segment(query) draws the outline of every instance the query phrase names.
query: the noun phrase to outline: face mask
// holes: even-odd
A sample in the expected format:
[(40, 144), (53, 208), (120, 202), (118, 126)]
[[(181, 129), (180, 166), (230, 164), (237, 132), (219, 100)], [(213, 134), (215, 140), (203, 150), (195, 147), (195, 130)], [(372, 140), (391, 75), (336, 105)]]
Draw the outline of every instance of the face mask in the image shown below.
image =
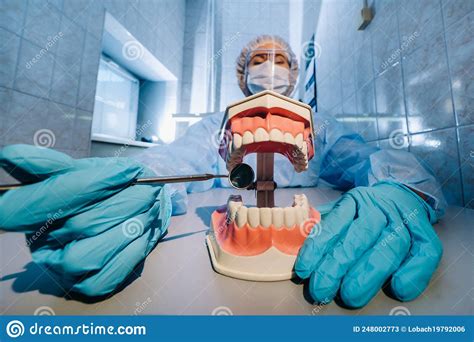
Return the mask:
[(289, 69), (273, 64), (270, 60), (263, 63), (249, 68), (247, 76), (247, 86), (253, 95), (264, 90), (271, 90), (283, 95), (285, 96), (290, 86), (289, 76), (290, 74)]

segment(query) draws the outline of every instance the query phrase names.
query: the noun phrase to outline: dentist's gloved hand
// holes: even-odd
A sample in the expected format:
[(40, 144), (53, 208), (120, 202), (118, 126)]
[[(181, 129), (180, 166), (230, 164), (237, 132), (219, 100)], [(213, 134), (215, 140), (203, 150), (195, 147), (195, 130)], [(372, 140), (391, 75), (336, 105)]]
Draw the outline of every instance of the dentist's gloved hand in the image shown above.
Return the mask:
[(0, 165), (14, 177), (24, 183), (35, 183), (0, 194), (0, 228), (9, 231), (25, 232), (34, 262), (45, 267), (55, 275), (65, 291), (71, 291), (91, 296), (103, 295), (112, 291), (125, 280), (135, 267), (146, 257), (166, 231), (171, 213), (171, 201), (166, 187), (146, 185), (127, 186), (136, 179), (153, 175), (139, 163), (125, 158), (91, 158), (75, 160), (64, 154), (48, 149), (25, 145), (11, 145), (0, 150)]
[(315, 301), (321, 303), (329, 303), (337, 294), (345, 305), (356, 308), (366, 305), (377, 293), (388, 279), (392, 296), (402, 301), (412, 300), (419, 296), (427, 286), (442, 256), (442, 245), (432, 226), (437, 220), (434, 210), (416, 194), (401, 184), (390, 182), (380, 182), (371, 187), (357, 187), (344, 194), (331, 211), (323, 216), (320, 226), (314, 227), (301, 249), (295, 264), (295, 272), (303, 279), (310, 278), (309, 291)]

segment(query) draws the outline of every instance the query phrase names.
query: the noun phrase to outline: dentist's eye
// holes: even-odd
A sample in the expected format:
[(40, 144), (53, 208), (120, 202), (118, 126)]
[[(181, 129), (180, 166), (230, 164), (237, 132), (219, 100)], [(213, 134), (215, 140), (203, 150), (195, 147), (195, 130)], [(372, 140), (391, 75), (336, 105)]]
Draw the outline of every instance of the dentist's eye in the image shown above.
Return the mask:
[(250, 61), (249, 65), (251, 66), (258, 65), (264, 63), (267, 59), (265, 55), (254, 55)]
[(273, 62), (277, 65), (284, 66), (288, 66), (289, 68), (289, 64), (288, 59), (281, 55), (276, 55), (275, 58), (275, 62)]

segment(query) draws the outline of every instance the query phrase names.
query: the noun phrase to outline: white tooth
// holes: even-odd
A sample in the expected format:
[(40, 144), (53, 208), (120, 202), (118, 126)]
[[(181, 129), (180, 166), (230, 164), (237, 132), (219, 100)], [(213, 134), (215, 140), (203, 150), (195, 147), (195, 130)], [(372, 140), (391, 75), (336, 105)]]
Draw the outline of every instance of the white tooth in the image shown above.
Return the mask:
[(272, 222), (272, 212), (271, 208), (260, 208), (260, 222), (262, 226), (266, 228), (270, 226)]
[(242, 145), (242, 136), (236, 133), (234, 133), (233, 138), (233, 145), (234, 149), (239, 149)]
[(238, 210), (236, 216), (236, 221), (239, 228), (243, 227), (244, 224), (247, 223), (247, 216), (248, 208), (244, 206), (241, 206)]
[(301, 195), (302, 194), (295, 194), (293, 198), (293, 206), (297, 206), (301, 205), (302, 200)]
[(276, 129), (272, 129), (270, 132), (270, 139), (271, 141), (280, 142), (284, 142), (284, 138), (283, 134), (280, 130)]
[(250, 131), (245, 131), (242, 140), (243, 145), (245, 145), (250, 144), (254, 142), (254, 137)]
[(250, 226), (256, 228), (260, 223), (260, 215), (259, 208), (255, 207), (250, 207), (252, 208), (248, 208), (248, 221)]
[(309, 205), (308, 200), (305, 194), (295, 194), (294, 197), (293, 206), (300, 206), (304, 207)]
[(303, 147), (303, 135), (304, 134), (300, 133), (295, 137), (295, 143), (298, 147), (301, 150)]
[(302, 207), (298, 206), (299, 207), (294, 207), (296, 222), (296, 224), (299, 224), (303, 222), (304, 218), (303, 211), (305, 210)]
[(285, 219), (284, 217), (285, 226), (288, 228), (290, 228), (294, 226), (296, 222), (295, 223), (296, 217), (295, 208), (293, 207), (285, 207), (284, 209), (284, 213)]
[[(300, 223), (305, 220), (309, 218), (309, 203), (307, 198), (306, 195), (302, 194), (298, 194), (294, 195), (294, 201), (293, 206), (299, 208), (301, 208), (301, 212), (302, 218), (298, 223)], [(297, 215), (299, 215), (298, 213), (297, 211)]]
[(228, 145), (228, 150), (230, 156), (232, 152), (232, 145), (230, 142)]
[(254, 135), (255, 137), (255, 142), (260, 142), (269, 141), (269, 135), (267, 131), (265, 129), (261, 128), (257, 128)]
[(308, 147), (306, 142), (304, 142), (303, 145), (302, 150), (303, 154), (307, 159), (308, 153)]
[(241, 201), (240, 202), (234, 201), (233, 202), (232, 200), (228, 202), (228, 211), (227, 222), (233, 222), (235, 219), (238, 209), (243, 205)]
[(272, 222), (275, 228), (281, 228), (284, 223), (284, 213), (283, 208), (273, 208), (271, 209), (272, 213)]
[(293, 137), (290, 133), (285, 133), (284, 135), (284, 139), (285, 143), (294, 145), (295, 141)]

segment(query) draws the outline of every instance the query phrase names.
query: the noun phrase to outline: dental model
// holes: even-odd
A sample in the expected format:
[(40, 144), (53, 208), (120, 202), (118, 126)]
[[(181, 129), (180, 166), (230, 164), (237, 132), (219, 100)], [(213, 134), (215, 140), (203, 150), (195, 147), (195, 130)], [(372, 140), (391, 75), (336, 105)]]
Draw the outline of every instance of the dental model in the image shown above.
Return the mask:
[(257, 207), (248, 207), (244, 205), (240, 195), (231, 195), (226, 206), (220, 208), (213, 212), (211, 220), (211, 228), (207, 237), (207, 243), (214, 269), (219, 273), (236, 278), (261, 281), (271, 281), (291, 279), (294, 275), (293, 268), (297, 253), (306, 238), (320, 220), (320, 213), (312, 208), (304, 194), (294, 196), (292, 206), (284, 208), (274, 207), (274, 192), (277, 184), (273, 181), (274, 153), (284, 154), (293, 165), (297, 173), (307, 170), (309, 161), (314, 155), (312, 112), (309, 106), (271, 91), (264, 91), (227, 107), (223, 123), (219, 153), (226, 162), (226, 166), (229, 171), (242, 162), (246, 154), (257, 153), (257, 179), (254, 186), (257, 193)]

